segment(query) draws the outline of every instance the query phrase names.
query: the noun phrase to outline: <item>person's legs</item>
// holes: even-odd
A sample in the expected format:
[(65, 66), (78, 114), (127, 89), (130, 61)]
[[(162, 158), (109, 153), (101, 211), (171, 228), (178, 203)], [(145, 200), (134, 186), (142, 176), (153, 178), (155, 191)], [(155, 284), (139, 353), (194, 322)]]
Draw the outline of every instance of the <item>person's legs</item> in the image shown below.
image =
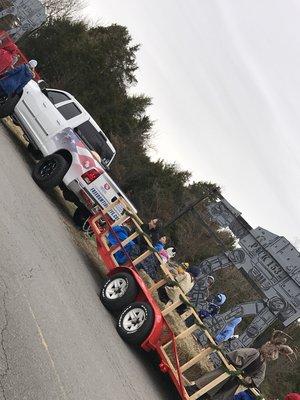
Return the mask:
[(7, 95), (2, 88), (1, 83), (0, 81), (0, 100), (8, 97), (7, 96)]

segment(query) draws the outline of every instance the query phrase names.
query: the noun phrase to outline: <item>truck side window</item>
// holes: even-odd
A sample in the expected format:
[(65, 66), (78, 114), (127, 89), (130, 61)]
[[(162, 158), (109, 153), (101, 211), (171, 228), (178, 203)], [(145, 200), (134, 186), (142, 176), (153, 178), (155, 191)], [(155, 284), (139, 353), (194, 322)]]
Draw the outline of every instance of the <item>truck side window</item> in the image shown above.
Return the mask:
[(58, 110), (66, 120), (68, 120), (73, 118), (76, 116), (80, 115), (81, 113), (80, 109), (72, 102), (71, 102), (57, 108)]
[(70, 98), (65, 94), (57, 91), (47, 90), (46, 91), (47, 95), (50, 101), (54, 104), (56, 104), (70, 100)]

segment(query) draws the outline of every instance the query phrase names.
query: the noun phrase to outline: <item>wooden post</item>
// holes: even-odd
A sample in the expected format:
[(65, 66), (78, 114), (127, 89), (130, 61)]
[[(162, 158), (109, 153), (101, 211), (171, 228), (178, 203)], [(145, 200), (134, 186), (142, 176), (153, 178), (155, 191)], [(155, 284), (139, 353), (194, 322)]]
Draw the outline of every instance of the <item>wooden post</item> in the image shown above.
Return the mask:
[(121, 225), (129, 219), (131, 218), (127, 215), (124, 215), (122, 216), (117, 220), (113, 223), (112, 224), (111, 226), (114, 227), (118, 225)]
[(120, 198), (118, 198), (108, 206), (103, 209), (102, 211), (105, 215), (106, 214), (119, 204), (120, 204)]
[(153, 292), (159, 288), (165, 285), (168, 282), (164, 279), (161, 280), (153, 284), (149, 289), (152, 293)]
[(135, 259), (133, 261), (133, 265), (135, 266), (151, 255), (153, 253), (149, 250), (146, 251)]
[[(195, 331), (200, 329), (198, 325), (195, 324), (185, 330), (179, 334), (174, 338), (175, 340), (176, 341), (180, 339), (182, 339), (190, 335)], [(173, 341), (168, 341), (163, 347), (165, 348), (169, 346), (172, 342)]]
[(197, 399), (204, 394), (211, 390), (219, 384), (223, 382), (225, 380), (230, 376), (229, 374), (225, 372), (205, 386), (198, 391), (189, 398), (191, 400), (195, 400)]
[(177, 301), (168, 306), (163, 310), (162, 311), (162, 315), (165, 316), (174, 310), (182, 304), (182, 301), (180, 300)]
[(200, 352), (200, 353), (187, 362), (182, 366), (180, 368), (181, 374), (190, 368), (199, 361), (206, 357), (214, 351), (209, 347)]

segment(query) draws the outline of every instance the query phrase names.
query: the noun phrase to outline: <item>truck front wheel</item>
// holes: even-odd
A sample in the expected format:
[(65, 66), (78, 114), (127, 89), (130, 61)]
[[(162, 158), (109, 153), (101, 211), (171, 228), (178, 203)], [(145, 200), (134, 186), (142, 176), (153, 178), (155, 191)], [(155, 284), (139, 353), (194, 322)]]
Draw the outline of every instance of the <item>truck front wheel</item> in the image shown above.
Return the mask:
[(126, 307), (121, 314), (118, 320), (117, 326), (117, 330), (122, 339), (126, 342), (131, 344), (138, 345), (142, 344), (151, 332), (153, 326), (154, 320), (154, 313), (151, 307), (148, 303), (142, 302), (135, 302)]
[(69, 164), (61, 155), (57, 154), (52, 154), (42, 159), (37, 163), (33, 169), (32, 173), (32, 177), (39, 187), (44, 190), (48, 190), (52, 189), (60, 184), (62, 180), (69, 168)]
[(129, 304), (134, 301), (138, 293), (138, 288), (136, 283), (134, 279), (130, 274), (123, 272), (115, 274), (111, 277), (106, 279), (103, 285), (102, 289), (100, 293), (100, 299), (103, 304), (108, 310), (112, 311), (116, 311), (121, 310)]

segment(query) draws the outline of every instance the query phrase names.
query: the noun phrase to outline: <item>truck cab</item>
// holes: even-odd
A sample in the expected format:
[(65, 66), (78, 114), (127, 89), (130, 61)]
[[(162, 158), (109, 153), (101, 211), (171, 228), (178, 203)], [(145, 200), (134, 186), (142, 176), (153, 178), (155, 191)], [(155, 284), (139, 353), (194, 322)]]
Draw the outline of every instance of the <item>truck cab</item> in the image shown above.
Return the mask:
[(114, 147), (107, 137), (91, 116), (77, 100), (70, 93), (56, 89), (45, 88), (41, 89), (38, 83), (32, 80), (24, 87), (22, 95), (14, 110), (14, 117), (22, 127), (29, 141), (45, 155), (49, 155), (49, 146), (51, 146), (52, 138), (64, 129), (69, 128), (73, 129), (79, 136), (89, 149), (99, 154), (103, 167), (107, 169), (115, 157), (116, 151)]
[[(69, 93), (61, 90), (46, 88), (32, 79), (24, 88), (22, 95), (14, 109), (13, 119), (21, 126), (27, 139), (31, 145), (42, 153), (43, 158), (35, 165), (32, 175), (36, 183), (44, 190), (50, 190), (56, 186), (60, 186), (66, 199), (75, 203), (79, 208), (83, 206), (92, 214), (103, 208), (120, 197), (126, 198), (125, 194), (109, 175), (107, 171), (116, 154), (116, 150), (107, 137), (91, 116), (79, 102)], [(113, 221), (122, 213), (123, 207), (119, 205), (111, 209), (109, 214)]]

